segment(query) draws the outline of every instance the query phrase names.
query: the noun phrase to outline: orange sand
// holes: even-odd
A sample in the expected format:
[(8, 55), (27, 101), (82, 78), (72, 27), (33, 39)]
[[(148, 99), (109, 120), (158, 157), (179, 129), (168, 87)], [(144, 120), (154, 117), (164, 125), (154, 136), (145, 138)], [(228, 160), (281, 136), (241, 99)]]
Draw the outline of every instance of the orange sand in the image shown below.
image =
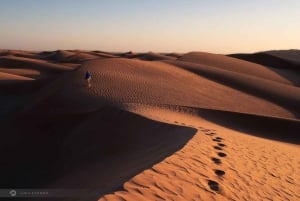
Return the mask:
[[(294, 69), (274, 68), (259, 64), (261, 60), (254, 57), (258, 64), (223, 55), (195, 52), (185, 54), (169, 53), (113, 53), (97, 51), (61, 50), (50, 52), (32, 52), (8, 50), (0, 50), (0, 100), (1, 152), (0, 185), (4, 188), (58, 188), (87, 189), (88, 193), (83, 197), (62, 198), (62, 200), (280, 200), (300, 200), (300, 135), (299, 107), (300, 99), (300, 77), (294, 74)], [(87, 89), (85, 85), (84, 74), (88, 69), (92, 74), (92, 89)]]

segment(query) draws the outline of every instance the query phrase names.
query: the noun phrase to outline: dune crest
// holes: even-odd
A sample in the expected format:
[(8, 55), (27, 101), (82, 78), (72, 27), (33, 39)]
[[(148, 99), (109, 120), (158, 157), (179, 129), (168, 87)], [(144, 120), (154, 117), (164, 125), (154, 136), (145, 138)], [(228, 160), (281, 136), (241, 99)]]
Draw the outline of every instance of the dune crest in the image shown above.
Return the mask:
[(225, 70), (229, 70), (235, 72), (243, 73), (248, 75), (252, 75), (258, 77), (284, 83), (288, 82), (287, 81), (286, 79), (262, 65), (257, 64), (242, 60), (230, 57), (223, 55), (209, 53), (201, 52), (192, 52), (186, 54), (179, 58), (180, 61), (186, 61), (199, 64), (221, 68)]
[[(66, 50), (39, 52), (13, 51), (0, 50), (0, 125), (1, 129), (0, 152), (1, 156), (0, 177), (0, 186), (9, 188), (85, 189), (84, 194), (62, 198), (62, 200), (220, 200), (300, 200), (300, 159), (299, 155), (300, 141), (300, 109), (300, 90), (297, 86), (298, 74), (293, 74), (289, 69), (269, 67), (266, 63), (262, 65), (227, 56), (200, 52), (193, 52), (185, 54), (170, 53), (137, 53), (133, 52), (115, 53), (100, 51)], [(92, 72), (91, 88), (87, 87), (85, 76), (86, 71)]]
[[(144, 171), (132, 178), (124, 184), (122, 189), (113, 193), (103, 196), (98, 200), (192, 200), (259, 200), (264, 199), (287, 200), (299, 199), (299, 174), (291, 167), (296, 167), (300, 159), (297, 153), (299, 146), (291, 146), (291, 145), (246, 135), (205, 120), (200, 116), (193, 114), (192, 110), (164, 109), (157, 107), (149, 107), (134, 105), (130, 105), (128, 109), (152, 119), (189, 127), (197, 128), (199, 130), (193, 138), (184, 148), (155, 165), (150, 169)], [(278, 166), (278, 162), (285, 165)], [(260, 150), (258, 154), (256, 150)]]

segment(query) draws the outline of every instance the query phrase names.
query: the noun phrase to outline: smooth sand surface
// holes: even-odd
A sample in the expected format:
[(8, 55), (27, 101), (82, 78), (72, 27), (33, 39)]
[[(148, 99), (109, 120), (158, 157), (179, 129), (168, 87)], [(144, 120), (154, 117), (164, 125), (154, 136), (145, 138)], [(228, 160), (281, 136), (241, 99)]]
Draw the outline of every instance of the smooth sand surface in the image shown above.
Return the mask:
[(298, 200), (300, 191), (299, 174), (299, 162), (300, 158), (298, 154), (299, 146), (291, 145), (246, 135), (241, 132), (237, 132), (206, 121), (201, 117), (177, 111), (163, 110), (160, 108), (140, 108), (135, 106), (132, 110), (140, 114), (145, 115), (152, 119), (163, 121), (177, 125), (189, 126), (198, 129), (197, 133), (186, 145), (183, 149), (166, 158), (162, 161), (132, 178), (123, 185), (123, 189), (108, 195), (103, 196), (100, 200)]
[[(290, 60), (281, 58), (281, 57), (270, 54), (267, 53), (269, 52), (261, 52), (263, 53), (243, 54), (235, 54), (227, 55), (236, 58), (241, 59), (259, 64), (266, 66), (273, 71), (291, 81), (294, 85), (299, 87), (300, 85), (299, 76), (296, 76), (299, 74), (300, 70), (300, 65)], [(300, 53), (299, 56), (300, 58)]]
[[(291, 79), (290, 69), (284, 70), (284, 75), (269, 67), (222, 55), (194, 52), (185, 54), (135, 53), (113, 53), (97, 51), (61, 50), (50, 52), (18, 52), (2, 50), (0, 56), (0, 69), (1, 105), (0, 109), (1, 129), (0, 149), (1, 157), (0, 186), (4, 188), (31, 188), (86, 189), (83, 195), (58, 200), (280, 200), (300, 200), (300, 135), (299, 106), (300, 100), (300, 91), (293, 81), (300, 78), (295, 76)], [(92, 73), (92, 87), (88, 90), (84, 77), (87, 70)]]
[(34, 80), (28, 77), (17, 75), (8, 73), (0, 72), (0, 80), (1, 82), (6, 81), (8, 82), (11, 81), (28, 80)]
[(280, 82), (287, 83), (287, 80), (282, 77), (266, 67), (261, 65), (230, 57), (223, 55), (209, 53), (201, 52), (192, 52), (187, 54), (186, 54), (179, 58), (180, 61), (186, 61), (194, 63), (201, 64), (208, 66), (212, 66), (220, 68), (224, 70), (227, 70), (242, 73), (249, 75), (252, 75), (258, 77), (275, 81)]

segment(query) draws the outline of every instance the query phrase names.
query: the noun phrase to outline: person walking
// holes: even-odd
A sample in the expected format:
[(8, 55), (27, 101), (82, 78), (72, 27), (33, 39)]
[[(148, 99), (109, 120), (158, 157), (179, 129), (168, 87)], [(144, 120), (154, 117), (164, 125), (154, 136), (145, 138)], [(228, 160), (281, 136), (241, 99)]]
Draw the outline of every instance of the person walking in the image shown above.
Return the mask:
[(91, 86), (91, 74), (88, 70), (87, 72), (86, 70), (85, 77), (87, 84), (87, 88), (91, 88), (92, 84)]

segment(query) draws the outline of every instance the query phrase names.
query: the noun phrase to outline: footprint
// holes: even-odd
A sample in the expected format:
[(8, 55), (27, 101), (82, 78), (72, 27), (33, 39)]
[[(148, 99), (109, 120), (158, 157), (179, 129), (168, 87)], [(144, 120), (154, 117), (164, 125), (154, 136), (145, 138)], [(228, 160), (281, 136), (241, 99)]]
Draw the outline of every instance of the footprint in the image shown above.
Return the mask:
[(213, 139), (213, 141), (218, 142), (222, 142), (222, 140), (220, 139), (215, 139), (217, 138)]
[(220, 137), (216, 137), (216, 139), (221, 140), (222, 140), (224, 139)]
[(218, 152), (218, 155), (221, 157), (226, 157), (227, 155), (226, 154), (222, 152)]
[(212, 157), (211, 160), (216, 164), (221, 164), (221, 160), (217, 158)]
[(225, 172), (222, 170), (216, 170), (214, 171), (217, 176), (221, 176), (225, 175)]
[(208, 184), (211, 190), (218, 191), (219, 191), (219, 184), (216, 182), (212, 180), (208, 180)]
[(204, 134), (206, 135), (213, 136), (216, 134), (213, 132), (209, 133)]
[(222, 148), (218, 146), (214, 146), (214, 149), (218, 150), (222, 150)]
[(227, 146), (226, 145), (221, 143), (218, 143), (218, 146), (223, 147)]

